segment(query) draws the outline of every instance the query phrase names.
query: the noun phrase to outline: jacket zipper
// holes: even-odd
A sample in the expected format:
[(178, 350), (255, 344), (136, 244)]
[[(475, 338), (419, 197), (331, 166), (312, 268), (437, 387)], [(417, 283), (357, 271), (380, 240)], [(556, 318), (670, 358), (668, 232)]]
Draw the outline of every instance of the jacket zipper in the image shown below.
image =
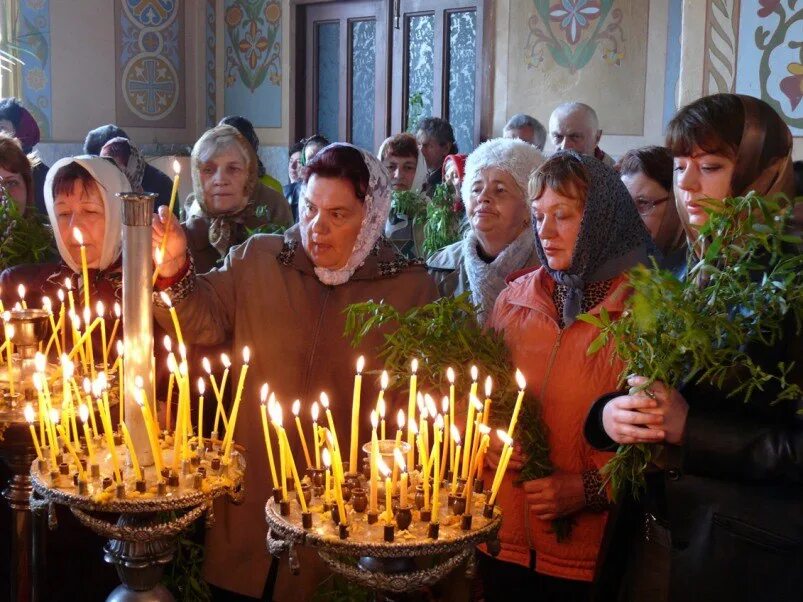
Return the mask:
[(310, 352), (307, 366), (305, 376), (304, 390), (305, 394), (303, 399), (310, 400), (310, 395), (309, 388), (310, 376), (315, 356), (317, 350), (318, 336), (320, 332), (324, 317), (329, 296), (332, 290), (332, 286), (327, 286), (326, 291), (313, 335), (312, 348)]

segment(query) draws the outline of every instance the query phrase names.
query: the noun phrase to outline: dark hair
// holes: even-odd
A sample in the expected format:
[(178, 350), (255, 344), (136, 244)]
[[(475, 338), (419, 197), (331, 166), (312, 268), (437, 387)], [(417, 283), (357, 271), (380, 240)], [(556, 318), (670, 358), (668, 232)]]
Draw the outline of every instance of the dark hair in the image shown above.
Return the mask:
[(442, 118), (434, 117), (427, 117), (420, 120), (416, 128), (416, 133), (424, 133), (434, 138), (442, 145), (451, 144), (451, 148), (448, 154), (457, 154), (459, 151), (456, 143), (453, 129), (450, 123)]
[(668, 148), (657, 146), (647, 146), (627, 151), (621, 158), (615, 166), (616, 171), (622, 176), (640, 173), (655, 181), (667, 191), (671, 191), (673, 186), (673, 156)]
[(572, 151), (564, 151), (553, 155), (537, 168), (530, 177), (528, 191), (530, 199), (538, 199), (544, 194), (545, 190), (549, 188), (562, 196), (575, 199), (584, 204), (590, 183), (589, 175), (579, 155)]
[(795, 196), (803, 196), (803, 161), (795, 161), (793, 164), (793, 170), (795, 186)]
[(98, 156), (103, 146), (110, 140), (114, 138), (120, 137), (128, 139), (129, 137), (125, 131), (113, 124), (108, 124), (89, 131), (85, 139), (83, 150), (85, 154)]
[(416, 138), (411, 134), (405, 132), (396, 135), (388, 139), (383, 146), (380, 160), (384, 160), (391, 155), (402, 158), (407, 157), (418, 159), (418, 144)]
[(309, 146), (316, 145), (314, 146), (324, 147), (329, 145), (330, 141), (323, 135), (315, 134), (301, 141), (303, 145), (304, 150)]
[(15, 97), (10, 97), (0, 100), (0, 119), (9, 121), (13, 124), (15, 128), (17, 127), (21, 118), (23, 109), (21, 100)]
[(31, 210), (34, 206), (34, 190), (31, 164), (17, 139), (4, 132), (0, 132), (0, 166), (7, 171), (19, 174), (22, 178), (27, 190), (26, 201), (26, 211)]
[(79, 163), (75, 161), (59, 169), (53, 178), (52, 187), (54, 201), (59, 195), (66, 194), (71, 194), (74, 190), (76, 182), (80, 182), (87, 193), (94, 191), (100, 192), (99, 185), (91, 174)]
[(294, 143), (289, 147), (288, 152), (288, 158), (290, 157), (297, 152), (301, 153), (302, 151), (303, 153), (304, 146), (303, 142), (299, 141), (299, 142)]
[(361, 202), (364, 202), (368, 189), (370, 173), (361, 152), (353, 147), (341, 145), (328, 146), (316, 154), (304, 168), (302, 177), (305, 184), (315, 175), (327, 178), (337, 178), (347, 180), (353, 185), (355, 194)]
[(266, 172), (264, 165), (258, 155), (260, 142), (253, 125), (251, 121), (244, 117), (235, 115), (230, 115), (221, 119), (217, 126), (228, 125), (234, 127), (246, 140), (253, 148), (257, 156), (257, 177), (262, 178)]

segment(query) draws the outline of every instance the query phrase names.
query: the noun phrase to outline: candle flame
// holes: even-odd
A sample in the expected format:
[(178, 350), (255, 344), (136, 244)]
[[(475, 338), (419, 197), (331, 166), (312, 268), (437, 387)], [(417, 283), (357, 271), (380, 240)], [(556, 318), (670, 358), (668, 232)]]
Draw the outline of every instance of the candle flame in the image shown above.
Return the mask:
[(205, 392), (205, 384), (203, 378), (199, 377), (197, 382), (197, 386), (198, 390), (200, 396), (203, 396)]
[(143, 389), (138, 387), (135, 390), (135, 396), (136, 402), (140, 407), (144, 406), (144, 397), (145, 393)]
[(414, 419), (411, 418), (409, 422), (409, 426), (411, 431), (414, 435), (418, 435), (418, 428), (417, 424)]
[(163, 291), (159, 293), (159, 294), (162, 301), (167, 308), (171, 308), (173, 307), (172, 302), (169, 296)]
[(65, 297), (64, 291), (63, 290), (59, 288), (57, 291), (57, 296), (60, 302), (63, 304)]
[(278, 401), (270, 406), (273, 410), (272, 414), (272, 418), (275, 424), (281, 427), (283, 423), (283, 411), (279, 402)]
[(423, 394), (419, 391), (416, 396), (417, 402), (417, 406), (419, 410), (419, 412), (423, 412), (424, 410), (424, 399)]
[(390, 475), (391, 471), (387, 464), (382, 457), (378, 457), (378, 467), (383, 476), (387, 477)]
[(485, 380), (485, 395), (487, 398), (491, 396), (492, 390), (492, 378), (489, 374)]
[(180, 162), (176, 159), (174, 159), (172, 166), (175, 175), (179, 175), (181, 171), (181, 166)]
[(46, 313), (52, 314), (52, 303), (49, 297), (47, 296), (43, 296), (42, 299), (43, 308), (48, 312)]
[(453, 440), (455, 443), (455, 445), (459, 445), (461, 440), (460, 434), (458, 429), (456, 425), (455, 424), (451, 424), (450, 428), (452, 441)]
[(472, 365), (470, 371), (472, 381), (476, 382), (478, 380), (479, 372), (479, 371), (477, 367), (478, 366)]
[(401, 471), (404, 472), (406, 471), (406, 466), (403, 455), (397, 446), (394, 450), (394, 458), (396, 463)]
[(331, 456), (328, 448), (324, 448), (322, 452), (322, 460), (324, 464), (326, 469), (329, 469), (331, 465)]
[(202, 360), (202, 365), (203, 369), (207, 374), (211, 374), (211, 365), (209, 360), (207, 357), (203, 357)]
[(438, 429), (442, 430), (444, 427), (444, 420), (442, 415), (438, 414), (434, 424), (435, 428)]
[[(163, 345), (165, 349), (168, 353), (172, 351), (172, 341), (168, 335), (165, 335), (163, 339)], [(203, 361), (209, 362), (207, 361), (205, 357)]]
[(79, 408), (79, 415), (82, 422), (82, 423), (86, 423), (89, 417), (89, 412), (88, 407), (84, 404), (82, 403)]
[(447, 379), (449, 380), (450, 384), (454, 384), (455, 378), (455, 373), (452, 367), (448, 367), (447, 370)]
[(87, 307), (85, 307), (82, 312), (84, 323), (88, 329), (91, 323), (91, 310)]
[(242, 352), (243, 362), (244, 364), (248, 364), (250, 359), (250, 350), (248, 346), (244, 346)]
[(46, 366), (47, 361), (45, 356), (41, 353), (37, 352), (34, 358), (34, 362), (35, 370), (38, 372), (44, 373)]
[(383, 370), (381, 377), (380, 384), (383, 391), (388, 388), (389, 380), (389, 376), (387, 371)]
[(88, 377), (84, 377), (82, 384), (84, 392), (87, 394), (90, 394), (92, 389), (91, 382), (89, 378)]
[(231, 364), (231, 363), (230, 359), (228, 355), (222, 352), (221, 357), (221, 362), (226, 369), (230, 368)]
[(483, 405), (481, 401), (476, 396), (472, 396), (471, 399), (471, 403), (473, 404), (474, 408), (477, 412), (482, 412), (483, 410)]
[(100, 372), (97, 377), (97, 381), (101, 389), (102, 390), (107, 388), (108, 384), (107, 376), (105, 372)]
[(433, 398), (428, 394), (426, 394), (425, 397), (427, 411), (427, 415), (434, 418), (437, 413), (437, 408)]
[(35, 417), (35, 413), (33, 408), (30, 403), (26, 405), (24, 411), (25, 418), (28, 423), (31, 424), (34, 422)]
[(405, 413), (403, 409), (400, 409), (397, 415), (397, 421), (399, 430), (403, 429), (405, 424)]
[(496, 429), (498, 430), (496, 432), (501, 441), (509, 446), (513, 445), (513, 441), (511, 437), (505, 431), (501, 429)]
[(60, 415), (59, 411), (55, 408), (51, 408), (49, 415), (51, 421), (54, 425), (59, 424), (60, 420)]
[(19, 284), (17, 289), (19, 297), (24, 300), (26, 295), (26, 289), (24, 285), (23, 284)]
[(180, 343), (178, 348), (180, 357), (183, 359), (181, 360), (186, 360), (187, 355), (187, 351), (186, 346), (184, 343)]
[(272, 407), (278, 403), (276, 399), (275, 393), (271, 391), (268, 400), (268, 407)]
[(268, 397), (269, 387), (267, 383), (263, 383), (263, 384), (260, 389), (260, 400), (264, 405), (267, 401)]
[(43, 389), (42, 382), (42, 377), (39, 372), (35, 372), (32, 377), (33, 381), (34, 388), (39, 392)]
[(174, 373), (178, 371), (178, 365), (174, 353), (170, 352), (167, 358), (167, 362), (168, 368), (171, 373)]
[(79, 228), (75, 227), (73, 229), (73, 237), (76, 242), (81, 246), (85, 245), (84, 244), (83, 237), (82, 233)]
[[(67, 354), (61, 354), (60, 361), (65, 378), (69, 378), (74, 371), (74, 367), (69, 358)], [(73, 368), (73, 372), (71, 372), (68, 376), (67, 371), (69, 368)]]
[(96, 303), (96, 312), (99, 317), (103, 317), (105, 312), (105, 307), (101, 300)]
[(356, 365), (356, 370), (357, 374), (361, 374), (364, 368), (365, 364), (365, 360), (364, 356), (360, 355), (358, 359)]
[(297, 399), (293, 402), (291, 410), (294, 416), (298, 417), (300, 412), (301, 403), (299, 399)]
[(15, 329), (13, 325), (11, 324), (6, 323), (4, 326), (5, 336), (8, 340), (13, 338), (15, 333)]
[(71, 280), (68, 276), (66, 279), (65, 277), (65, 288), (69, 291), (71, 291), (73, 287)]
[(118, 340), (116, 344), (116, 349), (118, 356), (122, 357), (123, 356), (124, 348), (124, 344), (122, 340)]
[(114, 304), (114, 311), (115, 317), (119, 319), (121, 316), (122, 312), (120, 304), (116, 301)]
[(143, 388), (144, 384), (144, 380), (143, 380), (142, 376), (138, 375), (134, 378), (135, 386), (139, 389)]
[(373, 428), (376, 429), (378, 425), (378, 415), (376, 410), (372, 410), (370, 414), (370, 420)]
[(489, 434), (491, 430), (489, 426), (484, 424), (480, 424), (479, 426), (479, 430), (480, 434), (485, 435)]
[(329, 400), (328, 396), (325, 392), (321, 392), (320, 397), (320, 402), (324, 409), (328, 409), (329, 407)]
[(377, 411), (380, 417), (380, 418), (384, 419), (385, 418), (386, 410), (386, 404), (384, 398), (383, 398), (381, 399), (380, 399), (377, 405)]
[(518, 368), (516, 371), (516, 376), (515, 374), (516, 381), (520, 390), (524, 390), (526, 386), (526, 381), (524, 377), (524, 376)]
[(317, 401), (312, 404), (311, 411), (311, 415), (313, 422), (317, 422), (319, 414), (319, 405)]
[(443, 414), (447, 414), (449, 410), (449, 398), (445, 395), (442, 399), (442, 403), (441, 407)]
[(419, 362), (417, 358), (413, 358), (413, 359), (411, 363), (411, 370), (412, 374), (416, 374), (419, 364)]
[(188, 365), (186, 361), (182, 361), (179, 367), (179, 371), (182, 376), (184, 377), (188, 376)]

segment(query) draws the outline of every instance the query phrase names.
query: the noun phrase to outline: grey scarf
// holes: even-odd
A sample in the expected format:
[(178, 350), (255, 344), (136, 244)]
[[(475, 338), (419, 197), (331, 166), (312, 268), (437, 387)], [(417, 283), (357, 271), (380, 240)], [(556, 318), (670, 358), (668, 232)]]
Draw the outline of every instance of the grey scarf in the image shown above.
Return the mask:
[(463, 256), (471, 293), (472, 301), (478, 308), (477, 315), (479, 323), (483, 325), (493, 309), (496, 299), (506, 285), (505, 278), (517, 270), (524, 268), (533, 248), (534, 236), (532, 229), (526, 227), (519, 236), (511, 243), (490, 263), (486, 263), (478, 254), (478, 248), (479, 242), (473, 230), (468, 231), (463, 240)]
[(616, 173), (597, 159), (570, 151), (561, 151), (552, 156), (581, 162), (588, 175), (589, 185), (582, 221), (570, 268), (564, 271), (550, 269), (534, 222), (537, 252), (543, 266), (556, 282), (568, 288), (563, 311), (563, 318), (566, 328), (572, 324), (581, 310), (585, 286), (590, 283), (611, 279), (640, 263), (648, 263), (649, 257), (656, 255), (657, 251), (647, 229), (644, 225), (626, 188)]

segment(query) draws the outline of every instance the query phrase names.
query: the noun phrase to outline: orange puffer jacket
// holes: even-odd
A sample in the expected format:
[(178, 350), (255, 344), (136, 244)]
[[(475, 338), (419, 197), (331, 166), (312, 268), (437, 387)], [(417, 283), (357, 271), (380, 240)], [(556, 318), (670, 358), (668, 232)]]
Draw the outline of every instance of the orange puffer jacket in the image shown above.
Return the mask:
[[(559, 329), (557, 312), (552, 299), (555, 281), (543, 268), (515, 277), (497, 299), (489, 325), (503, 334), (515, 365), (526, 377), (528, 389), (541, 401), (548, 434), (551, 460), (558, 471), (575, 473), (602, 468), (612, 454), (593, 450), (583, 438), (584, 421), (593, 400), (616, 389), (623, 365), (614, 358), (611, 344), (590, 356), (585, 352), (600, 332), (596, 327), (579, 320), (563, 330)], [(572, 516), (573, 526), (568, 541), (558, 542), (549, 522), (538, 519), (527, 507), (524, 490), (518, 480), (519, 473), (508, 470), (496, 500), (504, 515), (500, 538), (502, 549), (500, 560), (530, 566), (531, 550), (535, 551), (536, 571), (554, 577), (585, 581), (592, 580), (608, 513), (581, 511)], [(588, 313), (598, 314), (603, 306), (614, 320), (622, 313), (624, 300), (629, 293), (623, 275), (615, 278), (605, 300)], [(493, 472), (486, 468), (485, 483), (493, 479)]]

